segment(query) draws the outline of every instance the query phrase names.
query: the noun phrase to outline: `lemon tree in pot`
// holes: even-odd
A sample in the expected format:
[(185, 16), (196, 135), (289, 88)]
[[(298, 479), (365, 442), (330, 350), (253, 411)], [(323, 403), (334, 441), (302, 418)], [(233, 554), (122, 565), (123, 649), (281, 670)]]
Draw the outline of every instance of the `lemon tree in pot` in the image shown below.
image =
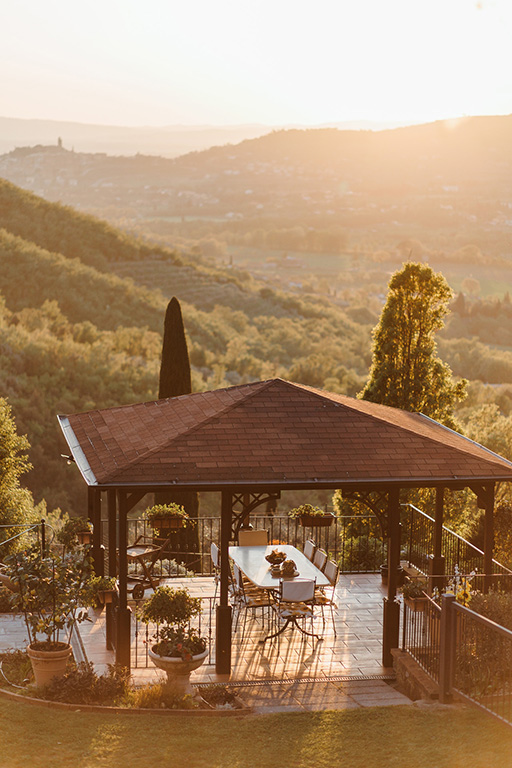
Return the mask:
[(325, 512), (320, 507), (316, 507), (310, 504), (303, 504), (291, 510), (288, 513), (290, 517), (298, 519), (302, 526), (319, 527), (331, 526), (335, 518), (333, 514)]
[(37, 687), (44, 685), (53, 678), (63, 675), (72, 650), (69, 641), (72, 627), (88, 618), (87, 608), (91, 603), (93, 594), (90, 585), (92, 567), (89, 557), (82, 552), (69, 552), (59, 556), (42, 557), (39, 548), (35, 547), (24, 552), (17, 553), (6, 558), (9, 576), (19, 589), (10, 596), (14, 607), (24, 615), (29, 641), (27, 652), (32, 663)]
[(190, 684), (190, 673), (199, 667), (205, 661), (208, 654), (205, 639), (200, 636), (196, 629), (190, 627), (190, 621), (201, 614), (201, 600), (191, 596), (187, 589), (175, 589), (163, 586), (158, 588), (139, 610), (139, 618), (144, 624), (157, 624), (157, 630), (154, 636), (156, 642), (149, 651), (149, 655), (155, 665), (166, 672), (168, 683), (184, 695), (192, 692)]

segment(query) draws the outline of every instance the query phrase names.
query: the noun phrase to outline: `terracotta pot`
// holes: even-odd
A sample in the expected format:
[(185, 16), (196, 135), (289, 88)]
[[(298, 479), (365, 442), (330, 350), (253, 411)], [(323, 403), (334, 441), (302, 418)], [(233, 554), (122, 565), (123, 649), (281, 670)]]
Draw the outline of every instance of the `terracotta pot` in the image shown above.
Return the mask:
[(334, 515), (330, 514), (320, 515), (312, 515), (304, 514), (299, 517), (301, 525), (304, 527), (326, 527), (331, 526), (334, 520)]
[(152, 519), (152, 523), (156, 529), (160, 530), (165, 529), (175, 529), (185, 527), (186, 523), (186, 519), (179, 517), (166, 517), (164, 518), (156, 517)]
[(27, 646), (27, 653), (31, 661), (37, 688), (47, 684), (54, 678), (64, 676), (66, 669), (68, 660), (72, 652), (71, 644), (59, 643), (61, 647), (56, 650), (44, 650), (32, 648), (31, 645)]
[(188, 694), (195, 695), (190, 683), (190, 676), (191, 672), (200, 667), (204, 662), (208, 655), (208, 649), (201, 653), (193, 656), (190, 661), (184, 661), (183, 659), (175, 657), (161, 656), (155, 653), (153, 649), (149, 649), (149, 655), (154, 664), (160, 669), (166, 672), (168, 683), (172, 685), (175, 689), (181, 690), (183, 695)]

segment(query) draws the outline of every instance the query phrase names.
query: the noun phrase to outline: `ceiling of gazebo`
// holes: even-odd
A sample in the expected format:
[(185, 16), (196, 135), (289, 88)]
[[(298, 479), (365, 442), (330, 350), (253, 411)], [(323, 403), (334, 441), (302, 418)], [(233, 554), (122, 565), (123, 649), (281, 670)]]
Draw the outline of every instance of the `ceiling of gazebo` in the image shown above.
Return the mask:
[(213, 490), (225, 487), (335, 487), (357, 485), (380, 486), (395, 482), (402, 485), (457, 484), (508, 479), (512, 481), (512, 463), (424, 416), (303, 386), (279, 379), (271, 380), (168, 399), (58, 417), (74, 459), (88, 484), (105, 487), (166, 486), (193, 487)]

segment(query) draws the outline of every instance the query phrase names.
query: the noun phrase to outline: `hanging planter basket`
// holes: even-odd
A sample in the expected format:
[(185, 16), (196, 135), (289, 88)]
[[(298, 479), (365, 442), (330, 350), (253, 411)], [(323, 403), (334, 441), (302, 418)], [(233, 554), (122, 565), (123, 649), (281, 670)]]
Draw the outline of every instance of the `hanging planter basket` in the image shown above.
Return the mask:
[(88, 530), (84, 530), (82, 531), (78, 531), (76, 535), (80, 544), (84, 545), (88, 545), (91, 544), (92, 540), (92, 532)]
[(404, 597), (404, 601), (410, 611), (414, 612), (424, 612), (426, 608), (427, 601), (427, 597)]
[(335, 517), (334, 515), (329, 513), (324, 515), (312, 515), (304, 514), (299, 516), (300, 524), (304, 527), (327, 527), (331, 526), (334, 521)]

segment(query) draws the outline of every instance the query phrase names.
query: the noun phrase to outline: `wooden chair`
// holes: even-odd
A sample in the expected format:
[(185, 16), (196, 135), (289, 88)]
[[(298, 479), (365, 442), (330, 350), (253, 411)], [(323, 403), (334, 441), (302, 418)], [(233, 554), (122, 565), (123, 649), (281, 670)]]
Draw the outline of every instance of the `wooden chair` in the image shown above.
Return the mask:
[(264, 529), (253, 530), (251, 529), (240, 529), (238, 535), (238, 542), (239, 546), (264, 546), (268, 545), (268, 531)]

